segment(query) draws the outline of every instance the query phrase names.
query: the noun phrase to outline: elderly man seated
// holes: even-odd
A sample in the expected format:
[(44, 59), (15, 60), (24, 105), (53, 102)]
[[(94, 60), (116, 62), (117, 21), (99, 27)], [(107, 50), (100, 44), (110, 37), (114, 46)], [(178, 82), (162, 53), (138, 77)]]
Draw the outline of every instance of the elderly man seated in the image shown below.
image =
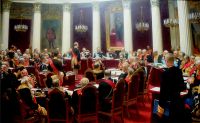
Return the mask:
[(90, 51), (88, 50), (84, 47), (83, 46), (82, 50), (81, 54), (80, 52), (81, 56), (82, 59), (90, 57), (91, 55)]
[(79, 84), (77, 89), (73, 92), (72, 96), (71, 105), (73, 109), (75, 115), (78, 111), (78, 95), (81, 95), (82, 94), (82, 90), (85, 86), (89, 84), (89, 79), (84, 77), (84, 78), (81, 79), (80, 84)]
[[(52, 86), (53, 87), (48, 90), (48, 94), (50, 94), (54, 89), (58, 89), (60, 93), (63, 93), (61, 94), (65, 95), (65, 93), (62, 87), (59, 85), (60, 81), (58, 75), (53, 75), (51, 76)], [(67, 92), (66, 94), (68, 95)]]
[(122, 79), (120, 78), (125, 79), (128, 74), (129, 63), (128, 62), (124, 62), (122, 66), (122, 71), (124, 72), (120, 74), (119, 79)]
[[(28, 89), (32, 89), (35, 85), (35, 78), (33, 76), (29, 76), (28, 71), (25, 69), (24, 68), (21, 72), (21, 76), (20, 81), (21, 81), (21, 85), (26, 85), (26, 86), (30, 88)], [(18, 88), (19, 90), (21, 86), (19, 86)]]
[(109, 47), (106, 54), (106, 58), (111, 59), (117, 58), (115, 57), (117, 56), (115, 52), (116, 51), (114, 51), (110, 48)]
[(102, 79), (104, 76), (104, 72), (105, 71), (101, 70), (101, 68), (100, 64), (96, 63), (95, 65), (94, 63), (94, 67), (93, 72), (96, 77), (96, 80)]
[(99, 47), (98, 47), (96, 52), (94, 53), (93, 58), (104, 58), (105, 57), (103, 53)]

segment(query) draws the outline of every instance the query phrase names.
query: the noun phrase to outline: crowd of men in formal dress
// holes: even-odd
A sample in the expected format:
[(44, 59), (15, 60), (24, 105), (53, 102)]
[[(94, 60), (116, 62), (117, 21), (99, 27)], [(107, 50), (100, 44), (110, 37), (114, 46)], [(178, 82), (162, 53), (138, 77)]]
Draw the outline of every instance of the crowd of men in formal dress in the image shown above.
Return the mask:
[[(162, 54), (158, 54), (156, 50), (153, 52), (149, 45), (146, 49), (134, 51), (127, 52), (123, 47), (119, 53), (118, 53), (110, 49), (104, 54), (99, 47), (96, 52), (92, 54), (90, 51), (85, 48), (84, 47), (80, 53), (79, 49), (79, 45), (76, 41), (73, 48), (67, 53), (62, 53), (58, 48), (51, 52), (45, 49), (40, 53), (38, 49), (34, 49), (32, 52), (30, 49), (26, 49), (24, 53), (12, 45), (9, 50), (0, 50), (1, 78), (1, 90), (2, 112), (3, 117), (6, 122), (12, 122), (10, 117), (14, 116), (20, 113), (19, 111), (18, 100), (22, 100), (22, 102), (28, 106), (23, 108), (27, 110), (30, 109), (41, 110), (41, 106), (38, 105), (33, 96), (30, 90), (36, 87), (41, 87), (37, 82), (38, 81), (36, 75), (30, 75), (26, 69), (26, 67), (33, 66), (40, 72), (49, 71), (53, 74), (47, 79), (46, 84), (48, 88), (57, 87), (61, 87), (64, 80), (62, 79), (67, 79), (66, 74), (67, 71), (63, 71), (63, 58), (66, 57), (71, 58), (71, 66), (76, 76), (77, 77), (80, 66), (81, 59), (90, 58), (94, 58), (93, 66), (92, 71), (95, 76), (95, 81), (101, 81), (99, 84), (99, 90), (101, 93), (100, 100), (100, 104), (104, 105), (103, 99), (108, 97), (112, 95), (112, 91), (117, 81), (111, 78), (111, 71), (105, 69), (101, 59), (119, 59), (118, 69), (124, 72), (118, 77), (125, 80), (127, 84), (132, 80), (130, 79), (135, 72), (142, 67), (147, 76), (148, 73), (146, 68), (148, 64), (156, 63), (160, 63), (166, 67), (162, 75), (160, 103), (159, 104), (161, 109), (164, 109), (165, 103), (170, 100), (172, 103), (172, 115), (170, 120), (181, 120), (181, 116), (176, 114), (181, 114), (180, 111), (183, 111), (183, 108), (194, 112), (193, 109), (194, 109), (198, 112), (200, 108), (195, 106), (199, 103), (199, 98), (198, 96), (200, 92), (200, 57), (196, 56), (188, 56), (184, 53), (180, 51), (170, 51), (164, 50)], [(190, 88), (188, 88), (188, 93), (187, 98), (184, 103), (184, 107), (181, 107), (182, 102), (174, 100), (181, 100), (177, 94), (186, 89), (183, 79), (183, 76), (189, 76), (188, 83), (190, 84)], [(89, 78), (84, 77), (81, 81), (81, 88), (82, 88), (89, 83)], [(72, 112), (76, 112), (77, 108), (72, 97)], [(163, 117), (162, 110), (158, 116)], [(24, 113), (24, 117), (28, 117), (29, 114)], [(43, 115), (47, 115), (46, 114), (43, 107)], [(199, 118), (200, 114), (195, 114), (196, 117)], [(176, 110), (177, 105), (179, 105), (179, 110)], [(105, 94), (105, 88), (108, 89)], [(193, 99), (198, 97), (198, 100)], [(105, 107), (104, 106), (105, 110), (109, 107)], [(9, 111), (13, 111), (12, 113)]]

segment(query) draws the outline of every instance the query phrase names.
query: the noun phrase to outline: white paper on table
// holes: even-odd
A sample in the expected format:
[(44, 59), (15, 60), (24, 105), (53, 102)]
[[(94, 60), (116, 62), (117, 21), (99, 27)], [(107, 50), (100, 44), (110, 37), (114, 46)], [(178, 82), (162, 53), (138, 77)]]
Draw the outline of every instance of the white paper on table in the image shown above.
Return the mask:
[(65, 90), (68, 94), (68, 95), (72, 96), (73, 92), (74, 91), (69, 90)]
[(183, 92), (181, 92), (180, 95), (185, 95), (189, 92), (185, 91)]
[(112, 79), (117, 81), (119, 77), (111, 77)]
[(99, 84), (94, 84), (94, 85), (97, 89), (99, 86)]
[(188, 78), (189, 77), (183, 77), (183, 78), (185, 82)]
[(121, 71), (116, 71), (116, 76), (122, 75), (120, 74), (124, 72)]
[(149, 90), (153, 91), (160, 92), (160, 87), (154, 87)]
[(67, 87), (63, 87), (63, 90), (66, 91), (69, 89)]
[(31, 88), (31, 92), (32, 91), (42, 90), (40, 88)]

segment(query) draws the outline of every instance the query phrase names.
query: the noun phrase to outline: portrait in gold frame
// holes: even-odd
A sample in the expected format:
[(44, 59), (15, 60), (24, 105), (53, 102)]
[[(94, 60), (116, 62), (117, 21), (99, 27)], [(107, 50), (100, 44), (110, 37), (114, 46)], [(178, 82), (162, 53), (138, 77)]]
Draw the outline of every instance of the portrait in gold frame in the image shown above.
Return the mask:
[(122, 4), (118, 4), (120, 3), (117, 4), (113, 4), (107, 7), (107, 10), (105, 12), (106, 31), (106, 45), (107, 49), (119, 50), (123, 48), (124, 46), (124, 41), (123, 36), (124, 31), (122, 30), (124, 30), (123, 19), (123, 13)]

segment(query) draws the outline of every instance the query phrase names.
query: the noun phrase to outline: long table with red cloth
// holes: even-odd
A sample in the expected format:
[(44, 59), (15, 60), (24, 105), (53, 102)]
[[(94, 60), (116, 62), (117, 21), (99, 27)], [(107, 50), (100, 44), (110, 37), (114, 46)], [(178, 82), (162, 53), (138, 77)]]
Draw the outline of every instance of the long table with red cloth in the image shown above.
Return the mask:
[[(81, 67), (79, 71), (79, 74), (84, 74), (84, 73), (87, 69), (92, 67), (92, 66), (94, 59), (93, 59), (87, 58), (89, 59), (81, 59)], [(117, 68), (119, 63), (119, 60), (115, 59), (106, 59), (102, 60), (102, 62), (104, 65), (106, 69), (113, 68)], [(65, 71), (70, 71), (72, 70), (71, 65), (71, 59), (63, 59), (63, 67)]]

